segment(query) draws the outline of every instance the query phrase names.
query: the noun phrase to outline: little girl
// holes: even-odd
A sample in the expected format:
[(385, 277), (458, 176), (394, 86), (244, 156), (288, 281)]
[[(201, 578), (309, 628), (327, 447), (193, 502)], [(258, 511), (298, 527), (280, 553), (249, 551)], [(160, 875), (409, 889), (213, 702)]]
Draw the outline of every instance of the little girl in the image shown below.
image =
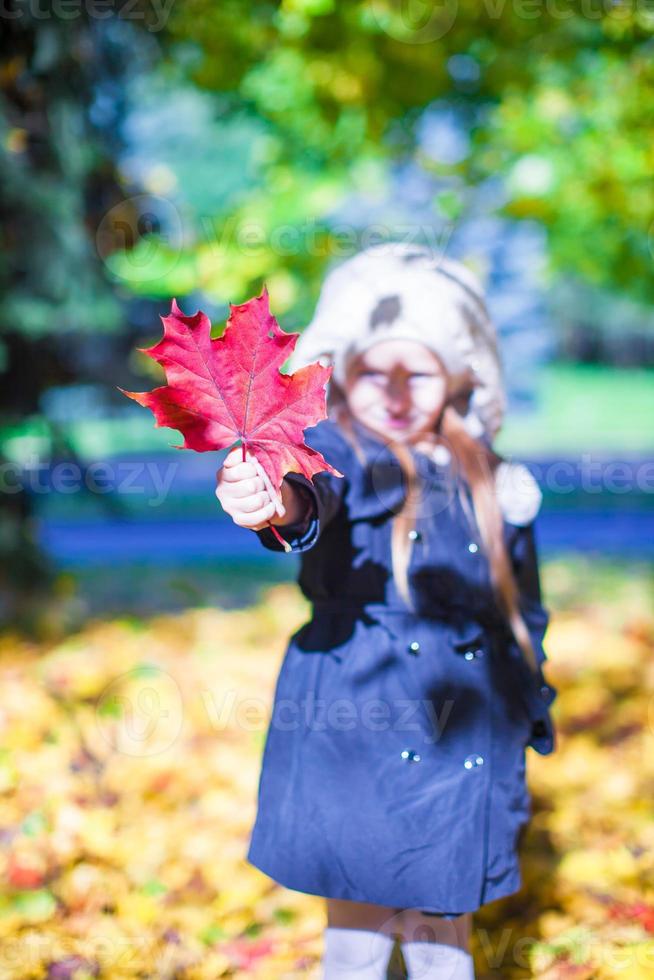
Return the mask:
[(345, 476), (286, 474), (280, 504), (271, 498), (256, 460), (242, 461), (240, 446), (229, 453), (219, 474), (216, 496), (238, 525), (252, 529), (266, 548), (284, 550), (267, 525), (271, 523), (301, 557), (299, 585), (313, 607), (312, 618), (291, 636), (278, 679), (260, 775), (257, 815), (247, 859), (285, 887), (327, 898), (323, 978), (384, 978), (394, 938), (399, 938), (409, 976), (469, 980), (474, 974), (469, 945), (472, 913), (483, 904), (517, 892), (522, 886), (517, 850), (520, 831), (532, 815), (525, 774), (525, 747), (549, 755), (556, 740), (548, 708), (558, 692), (545, 681), (543, 639), (550, 613), (542, 606), (534, 527), (542, 493), (525, 465), (502, 460), (490, 447), (506, 408), (497, 343), (478, 279), (461, 263), (434, 256), (425, 248), (394, 243), (369, 248), (335, 268), (325, 279), (315, 317), (299, 339), (289, 369), (319, 360), (334, 364), (327, 394), (328, 418), (306, 430), (305, 440)]

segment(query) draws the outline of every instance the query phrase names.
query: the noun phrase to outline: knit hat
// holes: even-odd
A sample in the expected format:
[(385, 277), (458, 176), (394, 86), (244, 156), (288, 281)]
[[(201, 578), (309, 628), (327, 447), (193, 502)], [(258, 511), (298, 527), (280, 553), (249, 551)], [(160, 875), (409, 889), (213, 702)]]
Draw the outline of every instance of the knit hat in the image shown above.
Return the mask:
[(332, 378), (342, 387), (348, 360), (381, 340), (399, 339), (416, 340), (435, 352), (453, 379), (472, 369), (475, 381), (464, 423), (473, 437), (485, 436), (490, 443), (501, 426), (506, 406), (506, 400), (496, 334), (485, 303), (481, 283), (472, 271), (460, 262), (437, 255), (427, 247), (399, 242), (390, 242), (369, 247), (330, 271), (325, 278), (313, 319), (301, 334), (289, 362), (290, 372), (315, 361), (333, 365)]

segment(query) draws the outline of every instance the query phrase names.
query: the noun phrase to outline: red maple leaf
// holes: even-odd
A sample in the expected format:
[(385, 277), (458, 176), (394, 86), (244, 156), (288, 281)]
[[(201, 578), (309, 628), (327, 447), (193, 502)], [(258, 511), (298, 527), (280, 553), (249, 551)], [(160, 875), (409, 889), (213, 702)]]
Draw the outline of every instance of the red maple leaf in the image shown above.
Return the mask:
[(172, 448), (211, 451), (225, 449), (241, 439), (244, 461), (249, 453), (262, 469), (274, 494), (278, 495), (286, 472), (298, 472), (310, 479), (317, 473), (326, 470), (339, 477), (344, 476), (326, 461), (322, 455), (304, 444), (304, 429), (326, 418), (326, 388), (332, 369), (316, 363), (308, 365), (291, 374), (283, 374), (279, 369), (294, 349), (299, 334), (283, 332), (270, 312), (268, 291), (264, 284), (261, 295), (241, 305), (230, 305), (230, 313), (223, 336), (212, 340), (210, 319), (201, 311), (186, 317), (173, 299), (170, 314), (162, 318), (164, 337), (148, 349), (136, 348), (157, 361), (164, 368), (167, 384), (147, 392), (119, 391), (153, 411), (156, 426), (177, 429), (184, 437), (184, 443)]

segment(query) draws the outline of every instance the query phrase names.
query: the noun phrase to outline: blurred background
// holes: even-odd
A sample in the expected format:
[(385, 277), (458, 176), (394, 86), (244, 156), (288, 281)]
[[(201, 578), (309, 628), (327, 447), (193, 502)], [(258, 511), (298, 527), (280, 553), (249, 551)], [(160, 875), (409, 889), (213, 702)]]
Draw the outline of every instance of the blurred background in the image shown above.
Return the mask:
[[(173, 296), (187, 314), (203, 308), (220, 335), (230, 308), (269, 288), (272, 310), (287, 332), (309, 323), (326, 270), (375, 241), (400, 240), (424, 244), (465, 262), (481, 276), (500, 337), (510, 406), (495, 448), (528, 464), (545, 494), (537, 532), (546, 605), (553, 611), (548, 638), (549, 679), (558, 686), (559, 751), (547, 759), (528, 753), (536, 810), (525, 841), (525, 887), (518, 897), (481, 910), (475, 940), (479, 977), (654, 976), (654, 828), (652, 809), (654, 474), (654, 11), (645, 3), (431, 0), (281, 0), (185, 0), (5, 0), (0, 13), (0, 129), (2, 229), (0, 260), (0, 563), (1, 665), (0, 833), (8, 847), (2, 860), (0, 976), (316, 976), (322, 919), (319, 900), (280, 889), (243, 862), (269, 700), (291, 621), (300, 625), (308, 611), (294, 586), (297, 558), (270, 552), (221, 513), (213, 491), (223, 453), (179, 452), (178, 436), (117, 390), (148, 390), (165, 379), (157, 364), (137, 350), (157, 342)], [(238, 713), (249, 698), (259, 713), (251, 726)], [(215, 706), (228, 689), (236, 696), (228, 711)], [(106, 944), (83, 945), (88, 928)]]

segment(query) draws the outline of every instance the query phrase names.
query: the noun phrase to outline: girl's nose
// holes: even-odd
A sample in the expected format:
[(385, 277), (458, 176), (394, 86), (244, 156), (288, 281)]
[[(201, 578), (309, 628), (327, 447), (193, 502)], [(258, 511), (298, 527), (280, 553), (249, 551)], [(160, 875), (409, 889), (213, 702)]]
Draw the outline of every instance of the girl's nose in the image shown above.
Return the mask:
[(405, 382), (391, 379), (387, 387), (386, 396), (386, 401), (388, 408), (396, 412), (404, 412), (411, 402), (409, 387)]

